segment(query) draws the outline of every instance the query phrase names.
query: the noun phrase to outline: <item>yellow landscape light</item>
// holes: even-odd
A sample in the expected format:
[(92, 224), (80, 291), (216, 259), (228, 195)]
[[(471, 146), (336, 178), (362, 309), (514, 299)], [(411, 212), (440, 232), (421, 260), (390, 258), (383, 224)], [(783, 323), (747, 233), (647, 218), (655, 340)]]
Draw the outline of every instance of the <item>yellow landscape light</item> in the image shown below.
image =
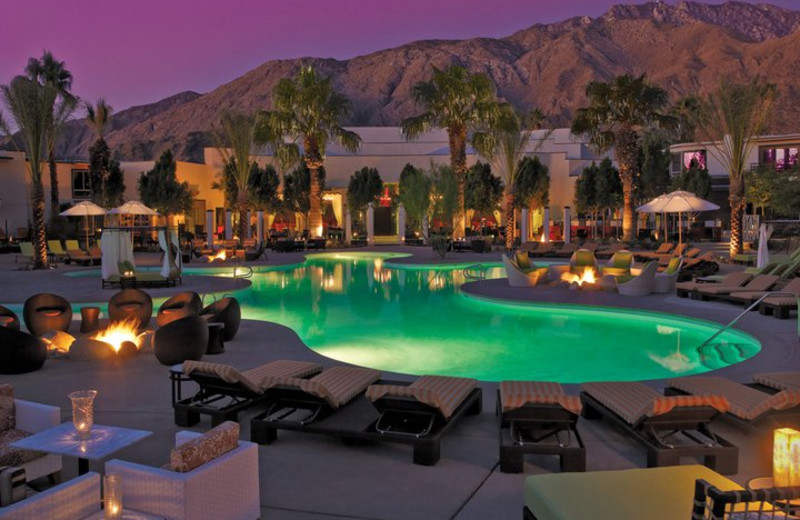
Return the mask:
[(775, 487), (800, 486), (800, 432), (790, 428), (781, 428), (774, 431), (773, 464), (773, 479)]

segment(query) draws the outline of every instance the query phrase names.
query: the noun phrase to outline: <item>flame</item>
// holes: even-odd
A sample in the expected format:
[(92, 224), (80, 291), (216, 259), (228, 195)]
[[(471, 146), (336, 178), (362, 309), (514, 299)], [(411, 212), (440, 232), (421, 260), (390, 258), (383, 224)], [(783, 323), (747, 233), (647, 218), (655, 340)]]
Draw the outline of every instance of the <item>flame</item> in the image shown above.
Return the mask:
[(563, 274), (560, 280), (570, 283), (574, 282), (579, 285), (583, 285), (584, 283), (593, 284), (597, 281), (596, 275), (594, 269), (590, 267), (585, 267), (581, 275), (574, 274), (569, 272)]
[(139, 326), (139, 321), (135, 318), (129, 318), (125, 320), (111, 323), (107, 328), (96, 333), (90, 338), (110, 344), (117, 353), (120, 349), (123, 342), (128, 341), (134, 343), (138, 349), (141, 348), (141, 336), (138, 332)]
[(540, 238), (540, 242), (543, 243), (547, 242), (546, 241), (546, 238), (544, 232), (543, 232)]
[(223, 262), (226, 261), (227, 257), (226, 252), (223, 248), (221, 250), (217, 252), (217, 254), (212, 256), (208, 256), (208, 261), (211, 262), (216, 261), (214, 260), (219, 260)]

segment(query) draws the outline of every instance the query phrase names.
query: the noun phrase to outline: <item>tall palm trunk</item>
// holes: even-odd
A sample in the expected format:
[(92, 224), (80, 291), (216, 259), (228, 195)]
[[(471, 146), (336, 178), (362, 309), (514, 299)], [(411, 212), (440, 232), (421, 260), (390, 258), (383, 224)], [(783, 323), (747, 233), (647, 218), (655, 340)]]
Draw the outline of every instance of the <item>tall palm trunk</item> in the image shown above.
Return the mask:
[(742, 217), (746, 204), (743, 180), (741, 176), (731, 176), (729, 184), (729, 200), (731, 212), (731, 221), (730, 226), (731, 230), (729, 248), (731, 257), (742, 252)]
[(45, 203), (43, 186), (40, 180), (32, 183), (30, 196), (31, 200), (32, 216), (32, 224), (33, 228), (32, 232), (34, 255), (34, 269), (46, 268), (48, 264), (47, 253), (45, 223)]
[(240, 242), (249, 237), (246, 236), (247, 226), (247, 219), (248, 201), (246, 192), (240, 189), (237, 197), (236, 206), (238, 214), (238, 228), (237, 232)]
[(510, 252), (513, 248), (514, 240), (514, 197), (509, 188), (507, 186), (504, 201), (505, 223), (505, 238), (506, 250)]
[(320, 189), (318, 175), (318, 170), (323, 164), (318, 144), (313, 140), (306, 138), (304, 141), (305, 161), (310, 173), (309, 194), (309, 220), (308, 224), (309, 232), (309, 237), (314, 238), (322, 235), (322, 225), (321, 202)]
[(458, 183), (458, 208), (457, 213), (454, 217), (453, 228), (453, 238), (464, 238), (466, 233), (465, 230), (466, 221), (465, 208), (465, 185), (467, 169), (466, 162), (466, 153), (467, 131), (466, 126), (461, 125), (448, 129), (448, 134), (451, 164)]
[(56, 161), (54, 155), (54, 150), (49, 150), (49, 158), (50, 190), (50, 196), (51, 218), (58, 216), (60, 203), (59, 200), (59, 191), (57, 169)]
[(619, 174), (622, 186), (623, 194), (623, 241), (629, 242), (634, 239), (634, 217), (633, 198), (635, 167), (638, 148), (638, 140), (636, 132), (629, 128), (618, 131), (615, 141), (616, 146), (615, 151), (616, 156), (619, 166)]

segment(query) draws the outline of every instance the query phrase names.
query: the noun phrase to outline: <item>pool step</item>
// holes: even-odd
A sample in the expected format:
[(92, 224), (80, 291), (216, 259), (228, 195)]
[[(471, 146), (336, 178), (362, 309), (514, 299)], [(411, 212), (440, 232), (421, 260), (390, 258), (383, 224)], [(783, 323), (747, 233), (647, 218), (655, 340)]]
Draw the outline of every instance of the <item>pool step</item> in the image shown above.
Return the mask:
[(721, 342), (713, 342), (704, 345), (698, 348), (698, 352), (700, 363), (711, 370), (722, 368), (739, 362), (749, 357), (741, 345), (737, 343)]

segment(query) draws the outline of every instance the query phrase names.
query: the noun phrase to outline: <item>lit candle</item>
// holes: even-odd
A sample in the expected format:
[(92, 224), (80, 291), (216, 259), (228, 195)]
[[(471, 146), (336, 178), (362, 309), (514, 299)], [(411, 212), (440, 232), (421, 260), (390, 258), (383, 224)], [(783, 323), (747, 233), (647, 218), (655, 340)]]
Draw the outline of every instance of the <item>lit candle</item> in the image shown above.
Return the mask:
[(108, 474), (103, 477), (103, 490), (104, 518), (107, 520), (121, 519), (123, 516), (122, 494), (119, 479), (116, 474)]
[(84, 440), (90, 438), (93, 421), (93, 401), (97, 394), (96, 390), (87, 390), (85, 391), (76, 391), (69, 394), (69, 397), (72, 403), (73, 423), (79, 438)]

